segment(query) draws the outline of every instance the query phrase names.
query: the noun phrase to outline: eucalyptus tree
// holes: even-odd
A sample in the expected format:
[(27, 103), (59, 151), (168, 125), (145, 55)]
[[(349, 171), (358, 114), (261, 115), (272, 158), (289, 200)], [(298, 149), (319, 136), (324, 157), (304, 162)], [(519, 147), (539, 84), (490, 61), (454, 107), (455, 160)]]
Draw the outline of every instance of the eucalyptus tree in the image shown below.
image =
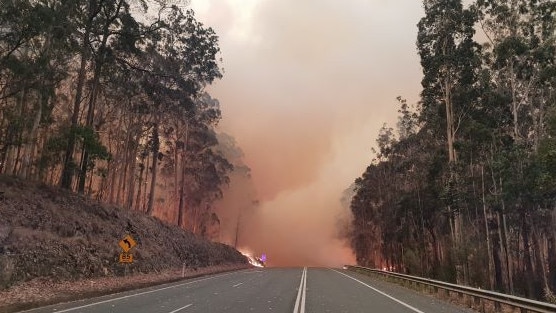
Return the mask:
[(185, 121), (186, 134), (183, 143), (176, 141), (176, 146), (181, 147), (181, 152), (175, 162), (176, 166), (175, 180), (178, 185), (176, 189), (178, 191), (177, 195), (178, 225), (183, 226), (186, 215), (186, 206), (189, 207), (190, 217), (192, 221), (193, 229), (197, 228), (198, 217), (203, 215), (204, 211), (209, 210), (213, 202), (222, 197), (222, 187), (229, 182), (228, 173), (233, 168), (229, 161), (217, 151), (218, 140), (214, 128), (221, 117), (219, 102), (206, 93), (202, 93), (197, 99), (195, 109), (190, 118)]
[[(147, 211), (150, 215), (153, 211), (159, 160), (165, 157), (160, 151), (161, 145), (160, 125), (164, 117), (175, 116), (183, 120), (183, 125), (187, 125), (195, 117), (197, 104), (196, 99), (206, 85), (221, 77), (221, 73), (217, 61), (218, 49), (218, 38), (211, 28), (207, 28), (195, 18), (193, 11), (184, 11), (174, 5), (166, 13), (157, 32), (144, 39), (144, 52), (133, 67), (140, 68), (140, 83), (145, 95), (142, 100), (151, 116), (150, 125), (151, 133), (150, 144), (152, 156), (150, 190)], [(187, 129), (183, 126), (182, 131)]]
[[(369, 167), (356, 182), (356, 192), (351, 204), (353, 216), (351, 239), (359, 263), (380, 266), (393, 266), (400, 271), (418, 272), (435, 277), (538, 298), (552, 299), (555, 286), (556, 250), (556, 222), (554, 168), (556, 151), (554, 141), (556, 62), (556, 5), (555, 1), (480, 0), (468, 6), (454, 0), (424, 0), (425, 16), (420, 22), (417, 42), (423, 70), (421, 101), (418, 111), (412, 114), (402, 99), (397, 133), (387, 128), (380, 129), (378, 141), (379, 151)], [(475, 28), (484, 31), (488, 42), (479, 47), (474, 41)], [(488, 276), (482, 269), (488, 266)]]
[[(473, 86), (476, 81), (476, 73), (479, 64), (478, 47), (474, 40), (476, 15), (473, 10), (464, 8), (461, 0), (424, 0), (425, 16), (419, 22), (417, 44), (424, 76), (422, 82), (423, 90), (421, 94), (422, 100), (422, 107), (421, 118), (432, 127), (444, 128), (444, 137), (448, 162), (444, 182), (444, 197), (446, 208), (449, 213), (448, 220), (451, 232), (454, 252), (458, 250), (462, 242), (463, 227), (460, 180), (460, 172), (458, 164), (459, 154), (458, 150), (459, 134), (463, 125), (467, 122), (469, 113), (473, 108), (474, 102)], [(458, 280), (466, 280), (465, 273), (465, 260), (456, 259), (456, 266), (458, 273)]]
[[(488, 39), (485, 59), (488, 63), (494, 92), (503, 102), (507, 109), (506, 118), (512, 123), (500, 134), (511, 138), (493, 158), (500, 164), (495, 174), (499, 178), (498, 189), (503, 190), (500, 198), (504, 201), (502, 215), (505, 220), (507, 212), (509, 217), (521, 221), (513, 227), (520, 233), (520, 238), (505, 236), (507, 276), (512, 286), (512, 263), (524, 266), (523, 271), (529, 279), (525, 279), (520, 274), (517, 278), (524, 281), (529, 296), (540, 296), (543, 288), (546, 291), (554, 290), (555, 285), (548, 282), (545, 261), (547, 252), (541, 246), (539, 237), (553, 238), (550, 226), (546, 227), (538, 221), (550, 220), (551, 205), (546, 205), (550, 198), (545, 191), (538, 193), (536, 181), (546, 176), (542, 164), (538, 164), (539, 145), (550, 135), (547, 131), (547, 117), (554, 104), (554, 94), (556, 71), (556, 4), (552, 1), (481, 1), (476, 2), (481, 14), (480, 25)], [(512, 259), (512, 249), (517, 256), (523, 256), (523, 261), (515, 263)], [(523, 249), (519, 244), (520, 239), (524, 240)], [(513, 242), (514, 248), (508, 246)]]
[(37, 169), (31, 170), (34, 159), (38, 152), (37, 143), (43, 136), (39, 132), (39, 128), (52, 123), (51, 114), (61, 86), (69, 71), (68, 64), (74, 50), (74, 41), (71, 35), (71, 30), (75, 25), (72, 18), (77, 14), (77, 7), (73, 1), (4, 1), (0, 10), (0, 98), (2, 110), (0, 114), (0, 137), (1, 149), (0, 172), (19, 175), (27, 178), (38, 173)]
[[(123, 41), (132, 47), (140, 34), (129, 31), (133, 30), (138, 31), (137, 23), (131, 13), (129, 1), (121, 0), (90, 0), (85, 3), (80, 3), (84, 13), (79, 20), (79, 27), (75, 29), (79, 43), (79, 67), (77, 71), (77, 79), (71, 117), (71, 126), (69, 134), (60, 184), (65, 188), (71, 188), (74, 173), (80, 163), (79, 178), (77, 185), (77, 189), (80, 193), (84, 192), (84, 188), (88, 169), (93, 167), (95, 163), (89, 160), (91, 156), (99, 156), (89, 147), (82, 145), (81, 162), (74, 161), (75, 145), (79, 128), (85, 128), (89, 131), (95, 132), (93, 125), (95, 108), (101, 84), (101, 79), (106, 64), (112, 56), (118, 53), (117, 48), (122, 48), (115, 43)], [(82, 110), (82, 103), (85, 99), (83, 95), (87, 95), (86, 99), (87, 103), (85, 110)], [(146, 12), (147, 7), (145, 1), (139, 1)], [(85, 114), (85, 121), (80, 121), (81, 113)], [(92, 79), (87, 82), (88, 74)]]
[[(85, 127), (94, 131), (93, 123), (95, 112), (95, 108), (101, 84), (101, 77), (106, 64), (113, 54), (120, 52), (113, 48), (135, 48), (135, 42), (139, 37), (139, 28), (137, 23), (131, 13), (129, 3), (123, 0), (115, 1), (102, 1), (98, 4), (100, 13), (97, 16), (97, 23), (100, 25), (98, 31), (93, 33), (91, 44), (94, 56), (92, 59), (93, 75), (90, 84), (90, 88), (87, 106), (87, 111), (85, 123)], [(94, 163), (90, 162), (90, 158), (94, 152), (89, 148), (84, 146), (82, 151), (81, 166), (77, 190), (83, 194), (88, 169), (93, 167)], [(127, 45), (114, 45), (113, 42), (123, 41)]]

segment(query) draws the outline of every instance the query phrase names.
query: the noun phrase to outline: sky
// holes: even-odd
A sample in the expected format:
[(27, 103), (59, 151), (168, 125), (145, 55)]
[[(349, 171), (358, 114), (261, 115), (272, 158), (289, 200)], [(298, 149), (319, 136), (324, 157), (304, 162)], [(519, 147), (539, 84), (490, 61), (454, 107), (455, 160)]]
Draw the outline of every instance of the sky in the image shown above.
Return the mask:
[(372, 152), (379, 129), (385, 123), (395, 128), (398, 106), (396, 96), (407, 98), (410, 104), (417, 102), (420, 89), (421, 72), (416, 47), (417, 24), (424, 12), (418, 0), (190, 0), (199, 21), (214, 29), (219, 37), (224, 77), (209, 88), (209, 92), (220, 101), (223, 117), (218, 128), (234, 136), (245, 154), (245, 162), (251, 169), (260, 204), (249, 228), (250, 233), (243, 243), (253, 252), (267, 255), (269, 264), (275, 266), (334, 266), (354, 262), (353, 254), (346, 244), (336, 238), (338, 219), (349, 214), (340, 204), (342, 193), (364, 170), (373, 158)]

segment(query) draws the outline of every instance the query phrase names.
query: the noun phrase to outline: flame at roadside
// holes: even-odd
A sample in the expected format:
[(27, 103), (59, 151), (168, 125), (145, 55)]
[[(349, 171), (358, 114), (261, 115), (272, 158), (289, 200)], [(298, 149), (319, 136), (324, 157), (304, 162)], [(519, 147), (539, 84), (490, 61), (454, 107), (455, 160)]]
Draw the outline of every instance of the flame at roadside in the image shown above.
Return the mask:
[(261, 268), (265, 267), (264, 261), (260, 258), (254, 256), (253, 253), (249, 252), (246, 252), (247, 250), (238, 249), (238, 251), (244, 255), (248, 260), (251, 265), (257, 267)]

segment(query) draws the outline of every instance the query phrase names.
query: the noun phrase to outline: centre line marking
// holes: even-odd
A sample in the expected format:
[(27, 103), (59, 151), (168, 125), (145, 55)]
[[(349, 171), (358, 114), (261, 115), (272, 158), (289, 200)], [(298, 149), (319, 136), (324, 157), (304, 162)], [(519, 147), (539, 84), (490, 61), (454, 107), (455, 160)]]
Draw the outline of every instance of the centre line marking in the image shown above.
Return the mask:
[(243, 284), (243, 282), (239, 283), (232, 286), (235, 287), (239, 286)]
[(170, 313), (175, 313), (191, 306), (193, 305), (191, 304), (189, 304), (185, 306), (177, 309), (173, 311), (169, 312)]
[(306, 290), (307, 282), (306, 284), (307, 278), (307, 269), (305, 266), (305, 274), (303, 286), (302, 300), (301, 301), (300, 313), (305, 313), (306, 294)]
[(334, 269), (329, 269), (335, 272), (351, 279), (358, 282), (363, 285), (388, 298), (408, 308), (415, 312), (420, 313), (424, 313), (424, 312), (408, 304), (389, 295), (365, 283), (357, 279)]
[(305, 303), (306, 289), (307, 267), (304, 267), (299, 287), (295, 304), (293, 313), (304, 313), (305, 311)]

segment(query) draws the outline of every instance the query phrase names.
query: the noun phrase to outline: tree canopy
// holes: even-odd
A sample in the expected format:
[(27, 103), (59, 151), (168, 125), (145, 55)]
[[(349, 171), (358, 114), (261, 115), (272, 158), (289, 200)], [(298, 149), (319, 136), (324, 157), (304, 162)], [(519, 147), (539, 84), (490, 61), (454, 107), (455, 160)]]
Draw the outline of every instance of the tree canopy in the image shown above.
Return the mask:
[[(556, 149), (554, 128), (556, 101), (556, 3), (552, 1), (491, 1), (479, 0), (465, 7), (460, 0), (424, 0), (425, 15), (418, 24), (417, 46), (423, 70), (421, 99), (413, 110), (400, 97), (400, 117), (396, 130), (385, 126), (378, 133), (376, 159), (355, 182), (355, 192), (350, 205), (354, 218), (349, 236), (359, 264), (383, 268), (542, 299), (550, 299), (556, 290), (556, 186), (554, 181)], [(477, 38), (486, 38), (486, 42), (477, 42)]]
[(174, 5), (169, 1), (85, 0), (7, 1), (0, 6), (0, 172), (67, 188), (100, 200), (155, 215), (196, 231), (204, 227), (199, 216), (212, 213), (212, 203), (221, 197), (233, 166), (218, 151), (215, 127), (221, 117), (219, 102), (205, 91), (205, 87), (222, 77), (219, 59), (218, 37), (213, 30), (196, 19), (194, 12)]

